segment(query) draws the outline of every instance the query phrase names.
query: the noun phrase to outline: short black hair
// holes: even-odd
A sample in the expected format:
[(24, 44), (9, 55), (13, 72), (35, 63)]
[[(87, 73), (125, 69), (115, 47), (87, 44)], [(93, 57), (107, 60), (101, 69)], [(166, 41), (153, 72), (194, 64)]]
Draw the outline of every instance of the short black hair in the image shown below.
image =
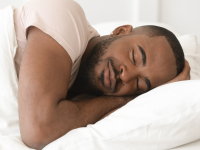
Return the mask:
[(184, 67), (185, 60), (184, 55), (184, 53), (180, 43), (174, 34), (170, 31), (162, 27), (151, 25), (147, 25), (143, 26), (137, 27), (132, 30), (132, 33), (135, 35), (147, 35), (149, 37), (164, 36), (168, 42), (171, 47), (175, 57), (177, 69), (177, 75), (181, 73)]

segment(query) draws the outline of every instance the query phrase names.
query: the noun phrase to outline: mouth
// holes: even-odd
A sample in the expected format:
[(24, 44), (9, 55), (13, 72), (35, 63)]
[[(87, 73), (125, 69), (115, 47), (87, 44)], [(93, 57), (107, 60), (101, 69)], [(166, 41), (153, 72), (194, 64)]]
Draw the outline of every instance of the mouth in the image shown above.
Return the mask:
[(104, 71), (104, 86), (109, 89), (111, 88), (111, 84), (110, 75), (109, 62), (108, 64)]
[(104, 73), (104, 83), (105, 87), (111, 89), (111, 91), (113, 91), (115, 87), (116, 82), (115, 73), (112, 66), (110, 61), (109, 61)]

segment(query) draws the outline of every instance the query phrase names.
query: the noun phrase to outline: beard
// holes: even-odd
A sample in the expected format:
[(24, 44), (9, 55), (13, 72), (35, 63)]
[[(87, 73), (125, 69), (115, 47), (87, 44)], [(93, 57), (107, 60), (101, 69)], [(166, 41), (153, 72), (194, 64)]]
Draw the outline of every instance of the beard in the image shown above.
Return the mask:
[[(98, 68), (99, 63), (104, 60), (102, 60), (103, 55), (107, 52), (109, 46), (116, 40), (122, 37), (123, 36), (117, 36), (119, 37), (115, 37), (104, 40), (98, 43), (93, 49), (88, 58), (84, 63), (84, 64), (80, 66), (78, 74), (77, 79), (80, 83), (85, 93), (87, 93), (93, 95), (100, 96), (104, 94), (104, 91), (101, 90), (97, 88), (97, 82), (95, 79), (95, 69)], [(117, 78), (119, 75), (119, 73), (115, 68), (112, 60), (111, 59), (111, 63), (116, 76), (116, 88), (120, 80), (121, 79)], [(100, 78), (101, 83), (104, 83), (104, 75), (105, 74), (101, 73)]]
[[(97, 68), (99, 63), (102, 61), (101, 58), (102, 53), (101, 55), (100, 53), (99, 57), (100, 58), (95, 60), (91, 58), (90, 58), (81, 66), (78, 75), (78, 79), (81, 84), (82, 88), (83, 88), (84, 92), (93, 95), (100, 96), (104, 95), (104, 91), (101, 90), (97, 88), (96, 84), (95, 75), (95, 68)], [(116, 69), (114, 66), (113, 60), (111, 59), (109, 60), (113, 68), (113, 70), (115, 74), (116, 82), (114, 90), (111, 92), (114, 93), (118, 90), (117, 89), (118, 85), (120, 81), (119, 74), (120, 74)], [(100, 81), (104, 87), (104, 70), (103, 70), (100, 75)]]
[[(105, 51), (99, 49), (97, 44), (97, 47), (95, 46), (87, 60), (85, 61), (83, 65), (80, 66), (78, 74), (77, 79), (80, 83), (84, 92), (92, 95), (99, 96), (103, 95), (103, 91), (97, 88), (97, 84), (95, 78), (95, 69), (101, 61), (102, 56), (104, 55)], [(103, 79), (100, 80), (105, 80)], [(102, 74), (101, 77), (102, 78)]]

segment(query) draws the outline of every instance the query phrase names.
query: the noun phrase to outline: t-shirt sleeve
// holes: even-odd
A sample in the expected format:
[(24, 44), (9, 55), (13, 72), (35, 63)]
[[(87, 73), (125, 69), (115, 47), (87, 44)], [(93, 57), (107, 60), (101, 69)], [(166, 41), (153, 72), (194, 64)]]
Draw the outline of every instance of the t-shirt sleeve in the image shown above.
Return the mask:
[(93, 37), (99, 35), (94, 28), (91, 27), (87, 21), (84, 13), (82, 9), (75, 1), (71, 0), (31, 0), (22, 7), (21, 20), (24, 27), (24, 32), (27, 37), (27, 30), (30, 26), (34, 26), (38, 28), (53, 38), (67, 51), (73, 62), (85, 51), (87, 45), (89, 40)]
[(100, 36), (100, 35), (95, 28), (92, 27), (89, 23), (90, 22), (86, 22), (88, 23), (89, 35), (89, 40), (93, 38), (94, 37)]

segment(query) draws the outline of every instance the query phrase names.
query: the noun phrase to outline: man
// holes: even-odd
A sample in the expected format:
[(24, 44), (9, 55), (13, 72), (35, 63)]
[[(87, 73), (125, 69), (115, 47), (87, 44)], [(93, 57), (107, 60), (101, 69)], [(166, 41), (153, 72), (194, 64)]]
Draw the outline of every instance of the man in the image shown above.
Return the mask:
[[(19, 45), (15, 59), (17, 72), (19, 73), (19, 91), (18, 96), (20, 131), (23, 142), (29, 147), (37, 149), (41, 149), (51, 142), (62, 136), (71, 130), (79, 127), (83, 127), (96, 122), (102, 117), (113, 110), (122, 106), (133, 99), (132, 94), (140, 94), (167, 82), (186, 79), (189, 68), (188, 63), (181, 74), (184, 64), (184, 56), (182, 50), (178, 41), (176, 40), (179, 50), (181, 50), (179, 55), (181, 60), (179, 65), (169, 42), (171, 40), (159, 35), (151, 36), (151, 30), (148, 36), (138, 30), (132, 34), (132, 27), (129, 25), (122, 26), (114, 30), (111, 36), (98, 37), (98, 33), (88, 23), (80, 6), (75, 2), (71, 0), (32, 0), (22, 7), (15, 10), (14, 18), (18, 44)], [(96, 87), (94, 94), (114, 95), (112, 96), (104, 96), (78, 101), (69, 101), (68, 97), (72, 92), (68, 91), (70, 88), (75, 89), (77, 84), (73, 85), (77, 75), (82, 56), (83, 56), (82, 64), (86, 61), (86, 66), (82, 68), (82, 72), (90, 61), (96, 61), (94, 67), (88, 66), (88, 68), (94, 73), (85, 75), (87, 76), (94, 75), (89, 84)], [(95, 54), (89, 58), (91, 52)], [(179, 72), (180, 75), (174, 78)], [(94, 45), (100, 42), (97, 46)]]

